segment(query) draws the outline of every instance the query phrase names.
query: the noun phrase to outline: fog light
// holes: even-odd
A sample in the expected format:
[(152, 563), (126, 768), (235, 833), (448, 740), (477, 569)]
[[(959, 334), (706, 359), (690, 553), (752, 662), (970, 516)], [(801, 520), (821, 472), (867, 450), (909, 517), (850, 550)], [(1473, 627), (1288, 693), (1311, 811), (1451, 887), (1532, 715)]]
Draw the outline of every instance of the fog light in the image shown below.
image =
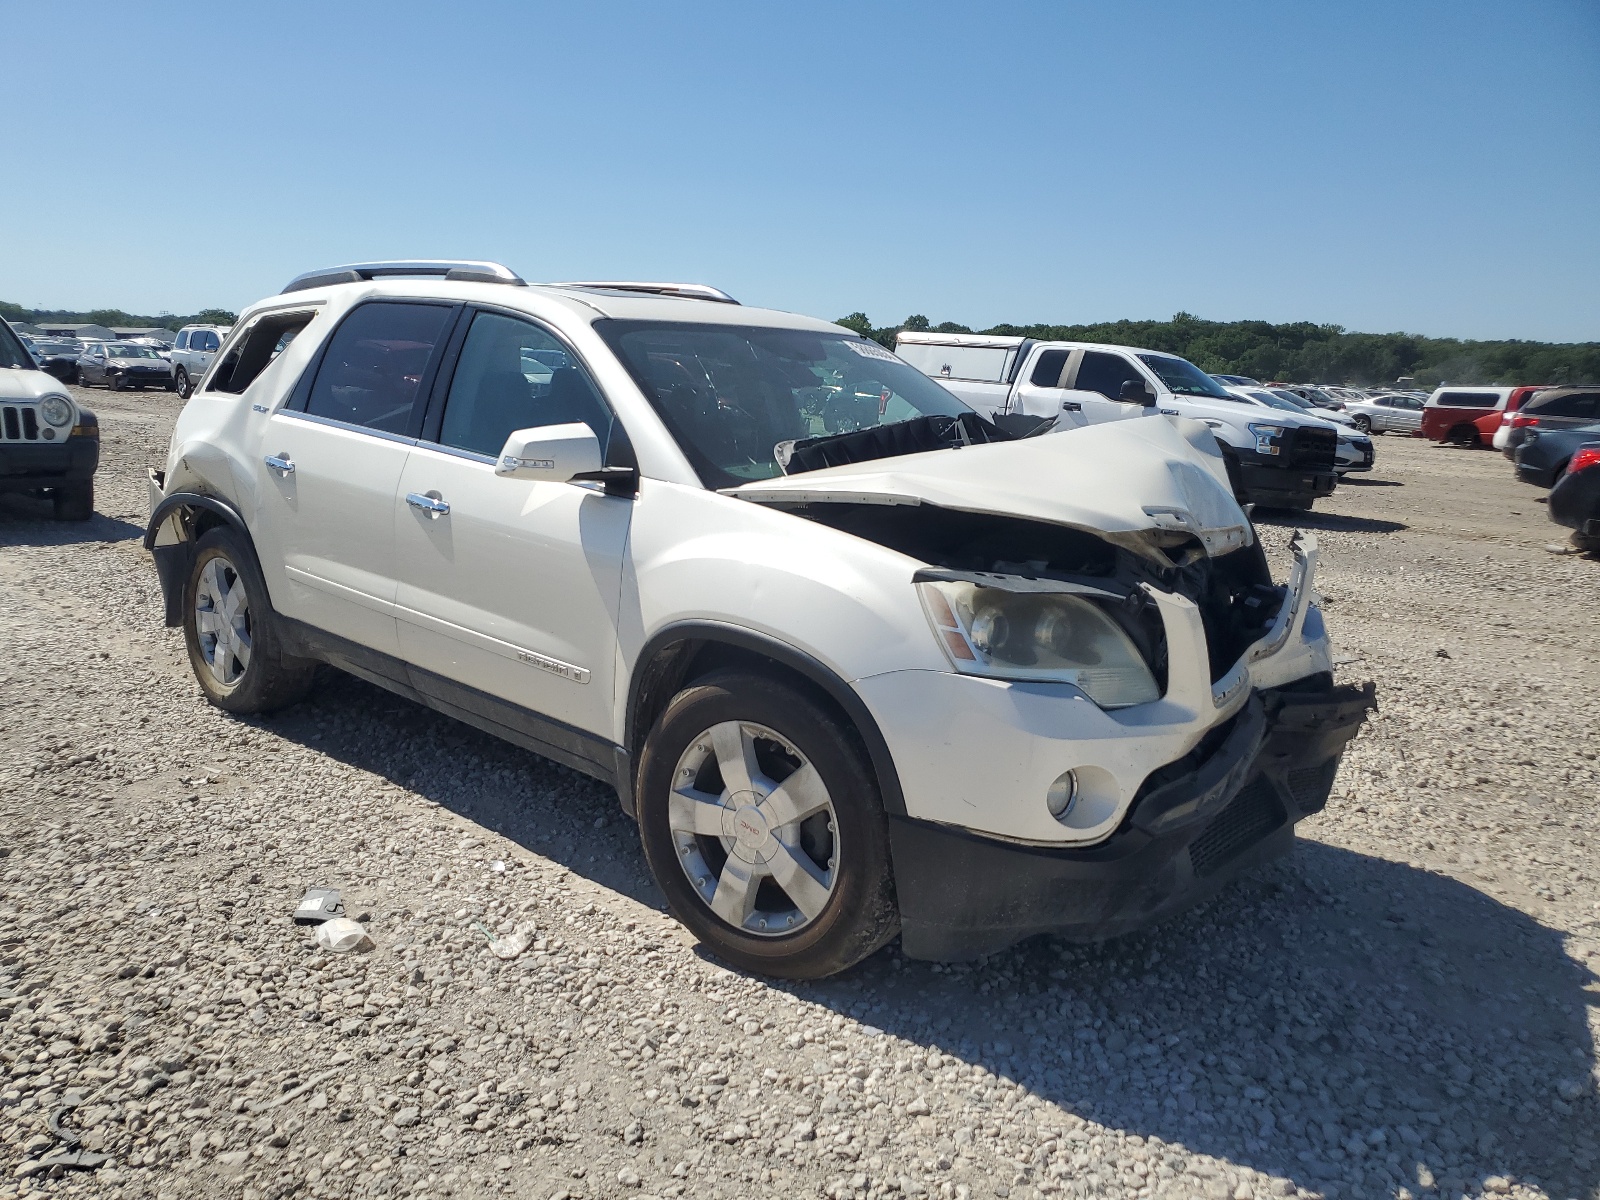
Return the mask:
[(1065, 820), (1072, 810), (1077, 799), (1078, 783), (1074, 770), (1067, 770), (1052, 783), (1047, 793), (1047, 806), (1051, 814), (1059, 821)]

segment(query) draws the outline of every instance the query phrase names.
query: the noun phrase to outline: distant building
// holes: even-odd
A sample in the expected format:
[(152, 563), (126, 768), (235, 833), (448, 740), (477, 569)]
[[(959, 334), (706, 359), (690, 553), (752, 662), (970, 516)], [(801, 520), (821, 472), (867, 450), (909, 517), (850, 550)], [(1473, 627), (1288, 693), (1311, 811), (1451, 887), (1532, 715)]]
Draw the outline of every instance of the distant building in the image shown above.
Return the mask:
[(97, 324), (87, 323), (67, 323), (44, 320), (35, 323), (43, 335), (76, 338), (84, 340), (109, 341), (119, 340), (112, 329)]
[(162, 342), (167, 345), (172, 345), (175, 341), (176, 333), (163, 327), (112, 327), (111, 331), (118, 340), (147, 339), (154, 339)]
[(12, 329), (18, 333), (36, 337), (43, 335), (43, 331), (37, 326), (28, 322), (8, 321), (7, 323)]

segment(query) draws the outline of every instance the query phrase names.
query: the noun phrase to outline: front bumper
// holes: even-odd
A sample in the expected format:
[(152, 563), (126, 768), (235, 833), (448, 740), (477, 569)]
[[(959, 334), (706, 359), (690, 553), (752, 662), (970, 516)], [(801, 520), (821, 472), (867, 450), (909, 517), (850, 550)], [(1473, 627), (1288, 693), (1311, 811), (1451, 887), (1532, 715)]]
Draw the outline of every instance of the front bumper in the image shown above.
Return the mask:
[(106, 377), (107, 384), (166, 387), (172, 384), (173, 376), (170, 370), (144, 370), (136, 371), (125, 370), (118, 372), (107, 372)]
[(98, 438), (71, 437), (53, 444), (0, 442), (0, 492), (25, 492), (92, 479), (98, 465), (100, 446)]
[(1375, 705), (1373, 684), (1359, 688), (1322, 686), (1314, 690), (1276, 689), (1254, 694), (1208, 753), (1198, 752), (1149, 780), (1113, 836), (1085, 848), (1055, 848), (1002, 842), (945, 825), (898, 816), (890, 819), (891, 848), (901, 920), (903, 950), (909, 957), (941, 960), (966, 959), (992, 953), (1036, 934), (1051, 933), (1078, 940), (1097, 940), (1123, 934), (1168, 917), (1207, 898), (1243, 870), (1283, 854), (1292, 846), (1294, 822), (1325, 807), (1344, 749)]
[(1341, 446), (1337, 457), (1335, 470), (1340, 475), (1352, 472), (1363, 472), (1372, 470), (1375, 462), (1375, 449), (1371, 441), (1350, 443), (1348, 448)]
[(1259, 455), (1246, 451), (1236, 451), (1239, 465), (1239, 486), (1243, 503), (1252, 503), (1267, 507), (1304, 504), (1332, 494), (1337, 482), (1337, 475), (1333, 468), (1325, 471), (1289, 469), (1270, 456)]

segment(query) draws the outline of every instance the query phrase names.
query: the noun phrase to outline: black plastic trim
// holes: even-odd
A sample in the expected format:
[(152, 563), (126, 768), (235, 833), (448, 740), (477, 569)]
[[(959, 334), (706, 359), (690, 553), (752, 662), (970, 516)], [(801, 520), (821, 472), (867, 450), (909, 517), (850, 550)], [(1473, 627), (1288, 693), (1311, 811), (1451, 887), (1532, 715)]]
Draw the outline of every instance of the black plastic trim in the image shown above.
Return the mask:
[(663, 628), (648, 640), (636, 658), (629, 685), (624, 751), (636, 755), (646, 731), (637, 725), (641, 685), (651, 664), (683, 643), (710, 643), (730, 646), (762, 655), (791, 669), (821, 689), (842, 708), (863, 741), (878, 780), (882, 802), (890, 815), (904, 815), (906, 810), (903, 792), (890, 749), (870, 711), (852, 686), (815, 657), (780, 640), (740, 627), (705, 621), (686, 621)]
[(541, 715), (471, 687), (410, 664), (398, 658), (281, 615), (286, 647), (299, 657), (314, 658), (532, 752), (608, 784), (618, 787), (618, 769), (628, 761), (625, 750), (606, 739)]
[(175, 627), (182, 623), (182, 595), (194, 552), (193, 519), (182, 521), (183, 540), (167, 546), (155, 546), (155, 540), (163, 523), (175, 513), (190, 514), (197, 508), (216, 514), (226, 524), (240, 533), (253, 550), (253, 539), (239, 511), (228, 502), (207, 494), (194, 492), (177, 492), (165, 497), (152, 513), (143, 541), (144, 548), (152, 553), (163, 595), (165, 626)]

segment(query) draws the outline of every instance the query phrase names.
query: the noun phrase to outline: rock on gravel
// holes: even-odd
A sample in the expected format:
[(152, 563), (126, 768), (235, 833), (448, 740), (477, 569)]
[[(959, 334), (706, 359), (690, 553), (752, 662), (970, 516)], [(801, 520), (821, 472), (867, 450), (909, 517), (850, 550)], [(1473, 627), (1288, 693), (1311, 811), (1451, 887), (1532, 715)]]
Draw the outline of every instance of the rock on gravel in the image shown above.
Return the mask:
[[(32, 501), (0, 500), (0, 1197), (50, 1192), (109, 1197), (472, 1196), (585, 1197), (1595, 1197), (1600, 1176), (1594, 1049), (1600, 944), (1595, 735), (1600, 565), (1543, 554), (1543, 524), (1506, 515), (1519, 496), (1500, 458), (1380, 438), (1380, 470), (1309, 517), (1324, 545), (1324, 588), (1346, 678), (1378, 678), (1383, 712), (1352, 749), (1327, 814), (1308, 822), (1294, 858), (1258, 871), (1205, 907), (1148, 933), (1093, 947), (1042, 939), (975, 965), (914, 964), (889, 947), (846, 978), (786, 986), (738, 975), (706, 957), (660, 908), (630, 826), (596, 784), (343, 676), (331, 675), (306, 704), (264, 720), (232, 720), (201, 702), (139, 545), (144, 466), (160, 458), (177, 404), (166, 396), (93, 393), (107, 441), (95, 522), (57, 526)], [(308, 885), (337, 886), (376, 948), (329, 956), (290, 915)], [(51, 1180), (49, 1117), (62, 1117), (110, 1166)], [(1262, 535), (1281, 570), (1290, 527), (1262, 514)], [(483, 932), (529, 938), (518, 958), (496, 959)]]

